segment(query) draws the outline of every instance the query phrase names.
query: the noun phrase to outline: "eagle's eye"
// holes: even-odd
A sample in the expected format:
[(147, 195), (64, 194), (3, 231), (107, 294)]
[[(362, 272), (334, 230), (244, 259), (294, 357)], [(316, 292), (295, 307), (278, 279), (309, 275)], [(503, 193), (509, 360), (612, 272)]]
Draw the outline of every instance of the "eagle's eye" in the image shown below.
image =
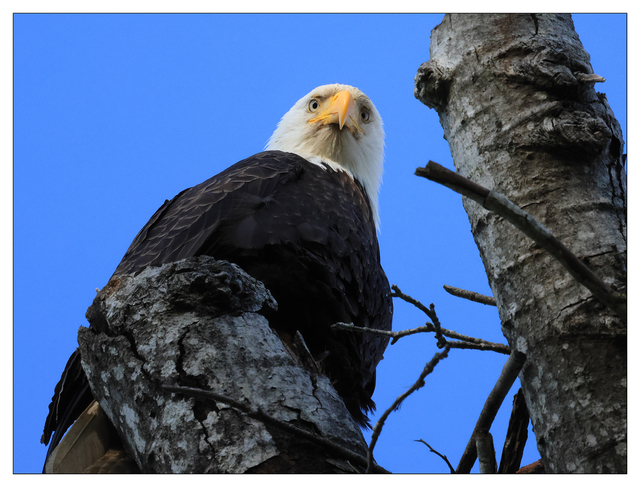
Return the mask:
[(314, 112), (318, 110), (319, 106), (320, 106), (318, 100), (314, 98), (312, 98), (309, 103), (308, 108), (310, 112)]
[(370, 117), (369, 113), (367, 110), (363, 110), (361, 113), (361, 118), (364, 122), (368, 122)]

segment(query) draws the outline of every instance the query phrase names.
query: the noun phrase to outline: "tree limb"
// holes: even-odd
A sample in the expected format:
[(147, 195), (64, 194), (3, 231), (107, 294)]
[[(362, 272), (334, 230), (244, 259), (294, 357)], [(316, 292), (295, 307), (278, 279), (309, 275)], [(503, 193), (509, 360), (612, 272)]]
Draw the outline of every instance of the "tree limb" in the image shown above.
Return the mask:
[(475, 440), (476, 449), (480, 467), (480, 472), (485, 474), (490, 473), (488, 474), (496, 473), (496, 465), (495, 450), (491, 433), (486, 430), (484, 430), (477, 433)]
[(450, 470), (452, 474), (456, 473), (454, 469), (446, 456), (441, 454), (437, 451), (432, 448), (427, 442), (422, 439), (418, 440), (414, 440), (414, 441), (423, 443), (425, 445), (429, 448), (431, 452), (437, 455), (445, 461)]
[(592, 271), (566, 247), (547, 229), (530, 215), (501, 194), (483, 187), (444, 167), (430, 160), (425, 168), (417, 168), (415, 174), (443, 185), (471, 199), (491, 211), (499, 215), (511, 223), (550, 254), (581, 284), (591, 291), (594, 296), (617, 314), (626, 322), (627, 307), (626, 302), (626, 296), (614, 291)]
[(457, 473), (469, 473), (477, 457), (476, 440), (477, 435), (481, 432), (488, 432), (503, 401), (506, 395), (515, 381), (524, 363), (526, 356), (520, 352), (514, 350), (505, 364), (497, 382), (487, 399), (462, 457), (456, 470)]
[[(511, 353), (510, 349), (507, 345), (491, 342), (476, 338), (460, 334), (454, 331), (442, 328), (442, 334), (447, 337), (455, 339), (460, 341), (447, 341), (451, 348), (464, 349), (471, 349), (483, 351), (491, 351), (507, 355)], [(335, 329), (363, 333), (369, 333), (392, 337), (391, 345), (402, 337), (420, 333), (435, 332), (435, 326), (429, 323), (425, 326), (395, 332), (363, 327), (357, 327), (352, 324), (338, 322), (331, 326)]]
[[(146, 269), (136, 275), (117, 276), (118, 283), (100, 292), (87, 314), (92, 328), (81, 328), (78, 336), (82, 365), (94, 395), (115, 428), (126, 449), (143, 472), (152, 473), (332, 473), (353, 471), (354, 463), (337, 454), (335, 448), (324, 448), (289, 429), (274, 427), (261, 414), (258, 420), (244, 411), (265, 412), (272, 418), (306, 429), (366, 459), (368, 447), (361, 432), (327, 377), (306, 369), (291, 353), (259, 312), (276, 303), (263, 284), (244, 273), (238, 266), (205, 255)], [(217, 404), (170, 392), (163, 388), (163, 384), (223, 392)]]
[(400, 407), (403, 401), (411, 394), (425, 385), (424, 379), (433, 371), (435, 367), (440, 361), (448, 356), (449, 346), (447, 345), (442, 352), (436, 353), (432, 359), (425, 366), (417, 381), (404, 393), (398, 397), (388, 409), (383, 413), (374, 426), (372, 433), (372, 437), (368, 451), (368, 465), (367, 472), (372, 471), (373, 459), (373, 451), (380, 435), (385, 422), (389, 415)]
[(435, 330), (435, 335), (437, 342), (438, 348), (444, 348), (447, 342), (443, 335), (443, 330), (440, 323), (436, 313), (435, 312), (435, 307), (433, 303), (430, 306), (430, 310), (433, 323)]
[[(506, 345), (490, 342), (461, 334), (452, 330), (441, 328), (442, 334), (444, 336), (479, 346), (461, 346), (463, 345), (452, 346), (452, 348), (466, 348), (482, 350), (490, 350), (505, 354), (510, 354), (510, 348)], [(437, 320), (437, 316), (434, 309), (427, 308), (421, 302), (402, 292), (397, 285), (392, 285), (392, 297), (398, 297), (415, 306), (426, 314), (431, 320)], [(436, 332), (436, 326), (429, 323), (424, 327), (417, 328), (411, 333), (405, 333), (410, 334), (421, 332)], [(394, 338), (391, 343), (392, 345), (398, 338)]]
[(514, 397), (512, 411), (509, 421), (507, 433), (501, 457), (498, 473), (516, 473), (520, 466), (528, 435), (529, 415), (527, 407), (524, 398), (524, 394), (521, 388)]
[(372, 472), (377, 473), (392, 473), (376, 464), (368, 466), (368, 459), (342, 446), (337, 444), (326, 438), (318, 436), (312, 432), (298, 427), (286, 422), (273, 417), (258, 408), (253, 408), (228, 396), (214, 392), (192, 387), (176, 386), (165, 384), (161, 387), (166, 391), (223, 403), (227, 404), (239, 410), (253, 418), (272, 425), (335, 451), (346, 459), (360, 465), (362, 467), (371, 468)]
[(479, 340), (479, 343), (473, 343), (466, 341), (455, 341), (447, 340), (446, 342), (450, 348), (463, 349), (468, 349), (484, 351), (491, 351), (507, 355), (511, 354), (510, 348), (506, 345)]
[(446, 285), (442, 286), (449, 294), (466, 299), (471, 301), (476, 302), (487, 305), (496, 306), (496, 302), (495, 298), (491, 296), (487, 296), (479, 293), (458, 288)]

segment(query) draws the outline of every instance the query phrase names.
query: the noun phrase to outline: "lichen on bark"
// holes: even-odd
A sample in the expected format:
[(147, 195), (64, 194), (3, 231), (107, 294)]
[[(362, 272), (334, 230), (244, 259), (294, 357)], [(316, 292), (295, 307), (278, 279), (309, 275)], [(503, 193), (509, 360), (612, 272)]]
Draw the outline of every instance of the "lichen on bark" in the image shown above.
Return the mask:
[[(592, 68), (569, 15), (551, 14), (449, 15), (432, 32), (430, 60), (421, 66), (416, 77), (415, 96), (438, 112), (458, 172), (474, 182), (505, 195), (549, 229), (614, 290), (626, 295), (626, 174), (624, 169), (622, 132), (604, 96), (594, 90), (594, 81), (600, 80)], [(626, 323), (595, 299), (550, 256), (503, 219), (463, 197), (463, 202), (490, 284), (498, 304), (503, 331), (511, 347), (528, 355), (520, 377), (546, 472), (626, 472)]]
[(263, 285), (246, 274), (236, 265), (204, 256), (146, 269), (137, 275), (115, 277), (99, 294), (86, 314), (92, 327), (80, 329), (79, 338), (82, 362), (94, 395), (116, 428), (127, 449), (143, 472), (237, 473), (253, 471), (302, 472), (337, 472), (340, 455), (272, 425), (229, 404), (168, 392), (165, 385), (197, 388), (218, 393), (272, 418), (295, 425), (361, 455), (366, 453), (366, 445), (360, 431), (327, 378), (303, 368), (261, 315), (262, 309), (275, 307), (276, 303)]

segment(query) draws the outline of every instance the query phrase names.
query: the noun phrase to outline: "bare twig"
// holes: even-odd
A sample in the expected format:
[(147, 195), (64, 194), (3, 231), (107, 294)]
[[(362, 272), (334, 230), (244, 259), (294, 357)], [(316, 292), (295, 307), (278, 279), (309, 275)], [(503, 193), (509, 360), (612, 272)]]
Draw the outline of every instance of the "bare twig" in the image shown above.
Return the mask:
[(275, 418), (260, 410), (247, 405), (227, 396), (211, 391), (196, 388), (170, 385), (165, 384), (161, 387), (166, 391), (193, 397), (221, 402), (229, 405), (253, 418), (272, 425), (301, 437), (309, 440), (321, 446), (332, 450), (336, 452), (346, 459), (367, 468), (368, 473), (370, 471), (377, 473), (391, 473), (368, 459), (330, 440), (316, 435), (316, 434)]
[(399, 331), (389, 331), (363, 327), (359, 327), (349, 323), (338, 322), (332, 325), (332, 328), (340, 330), (350, 331), (362, 333), (368, 333), (391, 337), (392, 339), (391, 344), (393, 344), (402, 337), (420, 333), (431, 332), (435, 331), (434, 327), (430, 324), (426, 326), (417, 327), (417, 328)]
[(398, 286), (394, 284), (391, 287), (392, 291), (391, 296), (394, 297), (398, 297), (403, 300), (413, 305), (422, 311), (431, 319), (431, 310), (425, 306), (419, 301), (415, 299), (410, 296), (405, 294), (400, 290)]
[(476, 443), (475, 439), (479, 432), (488, 432), (504, 399), (514, 382), (524, 363), (526, 356), (522, 353), (514, 350), (505, 364), (498, 380), (486, 401), (467, 446), (456, 470), (457, 473), (469, 473), (477, 457)]
[(431, 316), (435, 330), (435, 335), (437, 342), (438, 348), (443, 348), (447, 344), (447, 340), (443, 337), (443, 330), (440, 323), (436, 313), (434, 304), (430, 304), (430, 308)]
[(507, 355), (511, 354), (510, 349), (507, 345), (489, 342), (477, 343), (472, 343), (464, 341), (455, 341), (447, 340), (446, 342), (450, 348), (463, 349), (468, 349), (484, 351), (491, 351)]
[(441, 184), (477, 202), (487, 209), (499, 215), (514, 225), (527, 236), (532, 239), (552, 256), (581, 284), (591, 291), (594, 296), (612, 310), (622, 319), (626, 322), (627, 318), (626, 296), (614, 291), (592, 271), (565, 246), (546, 228), (523, 210), (501, 194), (487, 189), (430, 160), (425, 168), (417, 168), (415, 174)]
[[(510, 354), (510, 348), (506, 345), (490, 342), (480, 339), (464, 335), (441, 327), (441, 334), (446, 337), (477, 345), (478, 346), (469, 346), (461, 344), (454, 345), (450, 348), (464, 348), (494, 351), (505, 354)], [(392, 297), (397, 297), (415, 306), (426, 314), (434, 322), (438, 320), (435, 310), (428, 308), (419, 301), (401, 291), (397, 285), (392, 285)], [(428, 322), (426, 326), (417, 328), (411, 333), (407, 333), (401, 336), (420, 332), (436, 332), (436, 327)], [(393, 344), (402, 336), (392, 339), (391, 344)], [(400, 334), (405, 332), (396, 332)]]
[(446, 456), (441, 454), (437, 451), (432, 448), (427, 442), (421, 439), (419, 440), (414, 440), (414, 441), (423, 443), (424, 444), (429, 448), (431, 452), (436, 454), (437, 455), (445, 461), (450, 470), (450, 473), (455, 474), (455, 469), (454, 469)]
[[(492, 351), (508, 355), (511, 353), (507, 345), (491, 342), (476, 338), (460, 334), (454, 331), (443, 328), (441, 328), (442, 334), (446, 337), (461, 341), (447, 341), (451, 348), (466, 349), (472, 349), (484, 351)], [(402, 337), (420, 333), (435, 332), (435, 326), (430, 323), (425, 326), (395, 332), (364, 327), (358, 327), (352, 324), (338, 322), (331, 326), (335, 329), (363, 333), (368, 333), (391, 337), (392, 339), (391, 344), (393, 344)]]
[(496, 302), (495, 298), (491, 296), (487, 296), (479, 293), (458, 288), (446, 285), (442, 287), (449, 293), (455, 296), (463, 298), (472, 301), (487, 305), (496, 306)]
[(397, 398), (394, 402), (381, 416), (373, 427), (372, 436), (368, 451), (368, 463), (367, 472), (371, 471), (369, 467), (373, 465), (373, 451), (386, 420), (391, 413), (399, 408), (404, 400), (411, 394), (425, 385), (424, 379), (433, 371), (435, 367), (440, 361), (448, 356), (449, 347), (445, 346), (444, 350), (435, 354), (434, 356), (425, 366), (417, 381), (404, 393)]

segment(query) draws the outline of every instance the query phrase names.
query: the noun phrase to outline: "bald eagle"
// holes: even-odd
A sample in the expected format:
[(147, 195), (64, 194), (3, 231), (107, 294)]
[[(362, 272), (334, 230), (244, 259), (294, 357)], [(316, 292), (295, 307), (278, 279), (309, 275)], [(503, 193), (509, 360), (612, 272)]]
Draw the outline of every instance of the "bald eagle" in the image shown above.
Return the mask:
[[(383, 169), (384, 135), (381, 117), (371, 100), (358, 89), (347, 85), (332, 84), (318, 87), (303, 97), (283, 116), (264, 151), (237, 163), (206, 181), (183, 191), (160, 207), (135, 238), (115, 271), (113, 276), (136, 273), (148, 266), (156, 266), (194, 256), (206, 255), (236, 263), (250, 275), (264, 283), (278, 303), (278, 310), (267, 316), (272, 327), (280, 333), (301, 333), (308, 347), (334, 385), (352, 416), (361, 425), (368, 425), (367, 414), (375, 407), (371, 397), (375, 387), (376, 369), (389, 340), (381, 336), (332, 330), (331, 324), (342, 322), (383, 330), (391, 330), (392, 304), (388, 280), (381, 266), (377, 236), (378, 221), (378, 192)], [(50, 453), (67, 429), (93, 400), (76, 351), (69, 360), (50, 405), (42, 440), (46, 444), (51, 439)]]

